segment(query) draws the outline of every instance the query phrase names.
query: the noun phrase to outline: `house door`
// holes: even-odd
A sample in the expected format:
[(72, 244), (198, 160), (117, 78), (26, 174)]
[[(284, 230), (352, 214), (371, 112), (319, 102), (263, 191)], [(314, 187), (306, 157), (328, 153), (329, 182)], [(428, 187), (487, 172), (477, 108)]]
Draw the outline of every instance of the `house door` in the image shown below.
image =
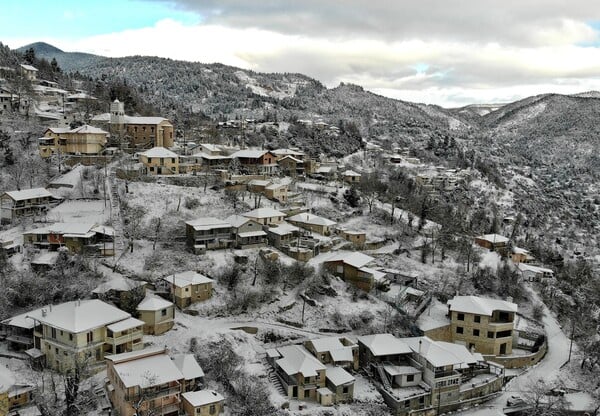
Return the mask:
[(502, 343), (500, 346), (500, 355), (505, 355), (506, 353), (506, 348), (507, 344), (506, 343)]
[(293, 386), (292, 391), (292, 398), (297, 398), (298, 396), (298, 388), (297, 386)]

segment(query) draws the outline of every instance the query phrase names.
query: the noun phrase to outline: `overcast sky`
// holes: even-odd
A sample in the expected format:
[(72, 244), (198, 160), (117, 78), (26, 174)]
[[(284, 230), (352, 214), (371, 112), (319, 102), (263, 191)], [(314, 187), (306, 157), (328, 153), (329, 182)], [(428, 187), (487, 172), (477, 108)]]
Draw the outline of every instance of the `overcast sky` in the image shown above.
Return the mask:
[(0, 15), (0, 41), (14, 48), (36, 41), (46, 41), (64, 50), (88, 52), (109, 56), (151, 55), (203, 62), (219, 62), (264, 72), (300, 72), (318, 79), (330, 88), (344, 81), (356, 83), (376, 93), (405, 100), (437, 104), (448, 107), (477, 103), (505, 102), (544, 92), (570, 93), (600, 89), (600, 1), (588, 0), (415, 0), (178, 0), (174, 1), (152, 0), (65, 0), (59, 1), (21, 0), (2, 3)]

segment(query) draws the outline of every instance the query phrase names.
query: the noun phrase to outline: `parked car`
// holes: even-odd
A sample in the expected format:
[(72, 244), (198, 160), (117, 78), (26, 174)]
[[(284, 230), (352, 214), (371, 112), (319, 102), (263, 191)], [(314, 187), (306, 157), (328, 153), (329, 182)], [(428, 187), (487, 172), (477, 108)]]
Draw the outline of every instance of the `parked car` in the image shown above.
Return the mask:
[(507, 400), (507, 406), (510, 407), (525, 405), (526, 403), (520, 396), (516, 395), (511, 395)]

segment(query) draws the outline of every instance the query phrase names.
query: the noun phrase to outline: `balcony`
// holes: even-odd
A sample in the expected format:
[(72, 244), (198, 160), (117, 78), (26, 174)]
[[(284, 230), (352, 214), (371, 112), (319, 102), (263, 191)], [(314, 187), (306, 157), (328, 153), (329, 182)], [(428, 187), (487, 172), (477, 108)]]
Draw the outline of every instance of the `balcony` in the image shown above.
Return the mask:
[(460, 377), (460, 373), (458, 371), (454, 370), (446, 370), (444, 371), (435, 371), (434, 373), (434, 377), (438, 382), (439, 380), (438, 379), (446, 378), (459, 377)]
[(117, 337), (111, 336), (107, 336), (106, 342), (118, 345), (130, 342), (136, 344), (136, 340), (140, 343), (143, 335), (143, 331), (141, 327), (140, 329), (134, 332), (122, 335)]
[(179, 395), (181, 391), (181, 385), (176, 385), (178, 386), (161, 389), (156, 389), (150, 388), (144, 389), (142, 393), (135, 394), (129, 395), (125, 395), (125, 400), (128, 401), (151, 400), (169, 396), (174, 395)]

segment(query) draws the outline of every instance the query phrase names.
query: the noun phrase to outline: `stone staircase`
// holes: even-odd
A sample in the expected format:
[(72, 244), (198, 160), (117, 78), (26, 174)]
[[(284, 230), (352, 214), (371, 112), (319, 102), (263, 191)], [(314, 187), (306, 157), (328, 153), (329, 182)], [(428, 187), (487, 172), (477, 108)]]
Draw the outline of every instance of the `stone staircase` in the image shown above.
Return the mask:
[(282, 396), (287, 397), (287, 394), (284, 388), (280, 379), (277, 375), (275, 370), (274, 369), (269, 367), (267, 371), (268, 377), (269, 380), (276, 389)]
[(388, 379), (387, 375), (384, 370), (382, 364), (378, 363), (374, 365), (381, 381), (385, 389), (386, 390), (390, 391), (392, 390), (392, 386), (389, 379)]
[(116, 170), (112, 168), (106, 181), (107, 188), (110, 199), (111, 218), (112, 226), (115, 231), (114, 241), (115, 247), (115, 258), (119, 258), (123, 252), (125, 247), (123, 224), (120, 209), (118, 190), (118, 185), (116, 179)]

